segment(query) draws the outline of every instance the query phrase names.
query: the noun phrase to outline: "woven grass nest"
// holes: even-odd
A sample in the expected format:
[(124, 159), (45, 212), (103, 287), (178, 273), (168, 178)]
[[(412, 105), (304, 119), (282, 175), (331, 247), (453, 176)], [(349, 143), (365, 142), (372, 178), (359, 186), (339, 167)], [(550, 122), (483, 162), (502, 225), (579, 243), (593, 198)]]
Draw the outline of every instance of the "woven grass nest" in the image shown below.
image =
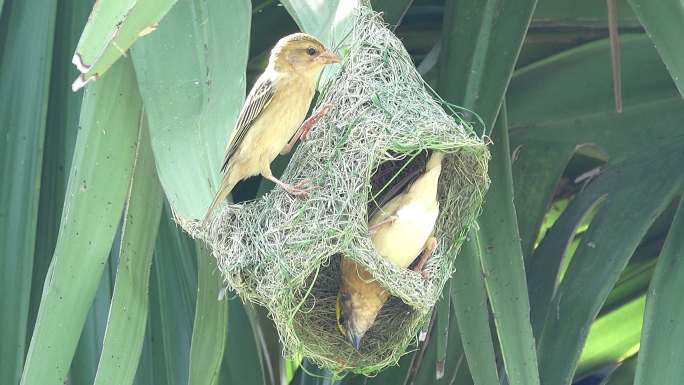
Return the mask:
[[(471, 125), (456, 116), (447, 114), (417, 72), (403, 45), (383, 23), (379, 14), (365, 7), (356, 10), (354, 25), (341, 50), (346, 56), (340, 72), (322, 92), (318, 105), (329, 104), (332, 109), (313, 128), (310, 139), (300, 144), (282, 177), (288, 184), (307, 177), (317, 188), (304, 198), (294, 198), (278, 187), (257, 200), (240, 204), (226, 204), (216, 212), (207, 228), (185, 226), (190, 233), (205, 240), (210, 246), (226, 282), (241, 298), (266, 306), (278, 329), (286, 354), (302, 354), (321, 366), (337, 372), (346, 371), (369, 374), (395, 363), (411, 343), (415, 343), (418, 331), (426, 323), (446, 281), (452, 275), (455, 257), (468, 229), (478, 215), (488, 183), (487, 168), (489, 153), (483, 138), (477, 136)], [(367, 222), (368, 203), (377, 186), (372, 186), (373, 177), (379, 166), (387, 161), (401, 162), (415, 157), (427, 148), (446, 152), (439, 188), (440, 214), (435, 231), (440, 246), (424, 268), (428, 279), (413, 271), (395, 267), (376, 253), (369, 237)], [(363, 265), (393, 296), (384, 306), (358, 352), (343, 338), (336, 325), (335, 304), (340, 278), (339, 261), (342, 254)]]

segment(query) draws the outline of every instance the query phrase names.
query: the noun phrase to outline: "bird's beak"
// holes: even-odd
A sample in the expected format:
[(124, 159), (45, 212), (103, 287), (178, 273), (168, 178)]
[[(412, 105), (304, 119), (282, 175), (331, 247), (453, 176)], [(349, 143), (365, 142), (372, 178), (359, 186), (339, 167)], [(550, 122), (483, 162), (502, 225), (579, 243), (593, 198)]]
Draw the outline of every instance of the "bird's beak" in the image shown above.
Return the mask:
[(347, 334), (349, 334), (347, 336), (349, 341), (355, 349), (357, 351), (359, 351), (361, 346), (361, 342), (363, 335), (359, 335), (354, 332), (350, 329)]
[(339, 63), (341, 62), (340, 57), (333, 52), (329, 50), (326, 50), (318, 57), (326, 63), (326, 64)]

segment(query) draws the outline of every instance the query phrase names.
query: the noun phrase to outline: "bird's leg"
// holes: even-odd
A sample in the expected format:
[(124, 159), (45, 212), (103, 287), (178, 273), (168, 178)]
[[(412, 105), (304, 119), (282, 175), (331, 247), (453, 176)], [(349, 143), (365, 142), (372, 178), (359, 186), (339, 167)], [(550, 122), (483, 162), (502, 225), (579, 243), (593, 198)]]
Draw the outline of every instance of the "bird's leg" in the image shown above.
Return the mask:
[(399, 218), (395, 215), (391, 215), (393, 216), (389, 216), (380, 222), (368, 227), (370, 235), (372, 235), (379, 230), (378, 229), (384, 225), (392, 223), (398, 219)]
[(267, 167), (262, 174), (263, 177), (273, 182), (277, 185), (282, 188), (290, 194), (294, 196), (302, 196), (308, 194), (311, 190), (311, 188), (303, 188), (311, 182), (308, 179), (304, 179), (298, 182), (293, 185), (286, 183), (273, 176), (270, 170), (270, 167)]
[(280, 152), (281, 155), (285, 155), (289, 153), (299, 139), (307, 140), (311, 129), (317, 122), (323, 116), (330, 111), (330, 105), (326, 104), (304, 121), (295, 134), (291, 139)]
[(306, 120), (305, 120), (300, 128), (301, 134), (300, 132), (300, 137), (304, 140), (308, 140), (311, 128), (326, 114), (329, 112), (331, 107), (330, 104), (326, 104), (320, 108), (315, 112)]
[(427, 273), (422, 269), (429, 258), (434, 253), (437, 248), (438, 244), (436, 238), (432, 235), (426, 242), (424, 248), (419, 257), (418, 263), (415, 266), (413, 270), (417, 272), (421, 273), (424, 279), (428, 279)]

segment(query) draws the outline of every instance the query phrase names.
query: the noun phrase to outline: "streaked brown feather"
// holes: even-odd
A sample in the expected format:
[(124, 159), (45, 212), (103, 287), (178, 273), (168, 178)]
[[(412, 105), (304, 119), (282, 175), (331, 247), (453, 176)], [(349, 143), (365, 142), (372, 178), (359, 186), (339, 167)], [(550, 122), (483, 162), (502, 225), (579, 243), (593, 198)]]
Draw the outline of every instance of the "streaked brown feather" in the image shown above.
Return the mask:
[(249, 129), (253, 123), (272, 100), (275, 93), (274, 83), (264, 73), (256, 82), (249, 94), (244, 104), (234, 128), (235, 133), (232, 137), (225, 154), (223, 163), (221, 168), (221, 172), (225, 172), (229, 162), (238, 149)]

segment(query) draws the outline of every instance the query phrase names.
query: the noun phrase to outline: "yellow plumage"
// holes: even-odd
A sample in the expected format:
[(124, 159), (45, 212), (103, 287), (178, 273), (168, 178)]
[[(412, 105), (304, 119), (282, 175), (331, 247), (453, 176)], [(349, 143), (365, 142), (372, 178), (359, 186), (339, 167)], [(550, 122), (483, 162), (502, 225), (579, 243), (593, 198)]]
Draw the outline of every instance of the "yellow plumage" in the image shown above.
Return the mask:
[(222, 169), (224, 173), (220, 188), (207, 211), (205, 221), (209, 219), (213, 210), (224, 200), (238, 182), (251, 176), (260, 174), (293, 194), (300, 194), (306, 192), (300, 185), (289, 185), (272, 176), (270, 164), (279, 153), (286, 153), (303, 132), (300, 128), (315, 92), (315, 81), (322, 68), (327, 64), (339, 62), (339, 58), (315, 38), (306, 34), (298, 33), (282, 38), (273, 49), (266, 70), (256, 81), (245, 102), (229, 139)]
[[(416, 269), (421, 270), (425, 261), (434, 251), (437, 245), (436, 240), (432, 234), (439, 212), (439, 204), (437, 200), (437, 190), (443, 154), (434, 151), (426, 165), (426, 171), (402, 192), (385, 204), (369, 221), (369, 229), (374, 246), (381, 256), (399, 267), (406, 268), (421, 254), (421, 258)], [(355, 348), (359, 349), (362, 338), (373, 323), (378, 313), (389, 297), (388, 293), (376, 282), (368, 271), (351, 260), (343, 257), (341, 263), (341, 284), (337, 303), (338, 325), (341, 331)]]

